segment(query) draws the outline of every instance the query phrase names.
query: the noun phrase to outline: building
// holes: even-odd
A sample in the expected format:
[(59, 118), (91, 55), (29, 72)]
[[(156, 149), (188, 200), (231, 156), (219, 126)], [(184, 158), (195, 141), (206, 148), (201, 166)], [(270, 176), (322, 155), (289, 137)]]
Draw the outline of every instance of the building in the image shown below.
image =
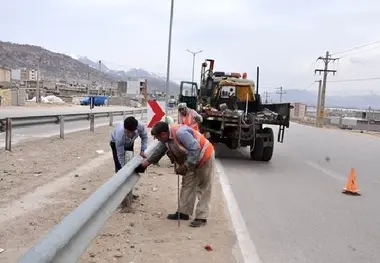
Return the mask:
[(293, 107), (290, 111), (290, 118), (297, 118), (295, 119), (304, 118), (306, 115), (307, 109), (307, 105), (302, 103), (291, 103), (291, 107), (292, 105)]
[(139, 95), (143, 94), (143, 95), (147, 93), (147, 79), (136, 79), (138, 80), (134, 80), (120, 81), (118, 83), (118, 92), (121, 96), (121, 94), (128, 95)]
[(20, 81), (24, 82), (25, 81), (37, 81), (37, 70), (29, 70), (24, 68), (20, 70)]
[(11, 70), (7, 68), (3, 67), (0, 67), (0, 88), (7, 88), (11, 86)]

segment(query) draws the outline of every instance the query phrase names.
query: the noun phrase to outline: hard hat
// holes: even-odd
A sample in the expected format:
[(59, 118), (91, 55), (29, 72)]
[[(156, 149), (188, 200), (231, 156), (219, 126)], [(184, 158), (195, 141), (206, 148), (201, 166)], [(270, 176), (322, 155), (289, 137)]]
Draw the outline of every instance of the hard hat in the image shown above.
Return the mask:
[(183, 102), (178, 104), (178, 109), (186, 109), (187, 107), (187, 106), (186, 102)]
[(160, 120), (169, 124), (174, 124), (175, 123), (172, 117), (168, 116), (165, 116)]

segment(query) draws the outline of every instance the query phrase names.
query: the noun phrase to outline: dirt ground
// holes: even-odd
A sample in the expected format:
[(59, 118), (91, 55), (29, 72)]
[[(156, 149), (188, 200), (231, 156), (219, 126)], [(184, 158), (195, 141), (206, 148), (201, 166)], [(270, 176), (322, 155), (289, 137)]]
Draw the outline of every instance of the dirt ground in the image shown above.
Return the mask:
[[(380, 132), (365, 131), (355, 130), (344, 130), (339, 128), (339, 127), (332, 125), (325, 125), (324, 128), (327, 129), (331, 129), (338, 130), (344, 132), (348, 132), (365, 135), (368, 136), (374, 136), (379, 138), (380, 136)], [(304, 125), (311, 126), (315, 127), (315, 124), (306, 122), (304, 122), (296, 120), (292, 120), (292, 122), (293, 122)]]
[[(0, 263), (13, 263), (66, 215), (81, 203), (115, 173), (108, 142), (110, 127), (96, 128), (94, 133), (85, 131), (68, 134), (64, 141), (54, 137), (19, 144), (13, 148), (12, 153), (0, 152)], [(163, 159), (160, 163), (161, 167), (151, 166), (136, 186), (134, 193), (139, 195), (130, 213), (115, 212), (89, 248), (83, 255), (80, 262), (167, 262), (229, 262), (235, 262), (233, 253), (236, 249), (236, 240), (217, 178), (214, 183), (212, 213), (208, 225), (199, 229), (188, 228), (188, 222), (182, 221), (179, 229), (176, 221), (172, 222), (166, 219), (166, 213), (175, 212), (177, 196), (177, 178), (167, 160)], [(205, 244), (212, 245), (213, 251), (209, 252), (204, 249)], [(96, 153), (102, 149), (105, 153)]]
[[(149, 167), (138, 184), (137, 189), (134, 193), (139, 195), (139, 199), (135, 203), (131, 213), (114, 213), (101, 233), (94, 241), (82, 258), (81, 263), (129, 262), (138, 263), (148, 262), (155, 263), (163, 263), (176, 262), (188, 263), (192, 262), (203, 263), (215, 262), (222, 263), (229, 263), (238, 262), (235, 258), (236, 240), (225, 204), (218, 178), (214, 181), (212, 209), (208, 224), (201, 228), (192, 228), (188, 226), (189, 221), (182, 221), (179, 228), (177, 221), (171, 221), (166, 219), (167, 214), (176, 211), (177, 203), (177, 178), (167, 158), (160, 160), (160, 167), (155, 166)], [(210, 245), (214, 251), (209, 252), (205, 249), (205, 245)]]

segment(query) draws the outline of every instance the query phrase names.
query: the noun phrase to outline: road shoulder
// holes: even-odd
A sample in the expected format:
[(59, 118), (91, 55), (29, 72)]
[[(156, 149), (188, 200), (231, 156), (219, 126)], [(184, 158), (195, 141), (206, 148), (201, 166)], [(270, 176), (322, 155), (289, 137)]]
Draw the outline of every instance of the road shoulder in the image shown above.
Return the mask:
[[(223, 263), (242, 262), (236, 260), (236, 239), (224, 200), (218, 177), (214, 182), (211, 213), (208, 224), (201, 228), (191, 228), (188, 221), (182, 221), (179, 228), (177, 222), (165, 219), (167, 214), (176, 211), (177, 203), (177, 178), (167, 158), (163, 158), (160, 162), (160, 167), (155, 166), (149, 167), (147, 171), (142, 177), (135, 190), (139, 197), (134, 204), (132, 211), (128, 213), (115, 212), (99, 235), (92, 243), (80, 262), (108, 262), (112, 261), (121, 262), (181, 262), (185, 263), (196, 262), (202, 263), (217, 262)], [(204, 245), (210, 245), (214, 251), (207, 251)]]

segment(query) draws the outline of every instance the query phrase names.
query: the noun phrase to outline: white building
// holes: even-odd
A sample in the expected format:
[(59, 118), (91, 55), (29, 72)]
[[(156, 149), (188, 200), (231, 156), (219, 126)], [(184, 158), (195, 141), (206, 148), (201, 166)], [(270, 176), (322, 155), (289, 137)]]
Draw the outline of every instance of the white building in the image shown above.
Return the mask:
[(37, 81), (37, 70), (32, 69), (32, 70), (25, 69), (21, 69), (20, 72), (20, 81)]

